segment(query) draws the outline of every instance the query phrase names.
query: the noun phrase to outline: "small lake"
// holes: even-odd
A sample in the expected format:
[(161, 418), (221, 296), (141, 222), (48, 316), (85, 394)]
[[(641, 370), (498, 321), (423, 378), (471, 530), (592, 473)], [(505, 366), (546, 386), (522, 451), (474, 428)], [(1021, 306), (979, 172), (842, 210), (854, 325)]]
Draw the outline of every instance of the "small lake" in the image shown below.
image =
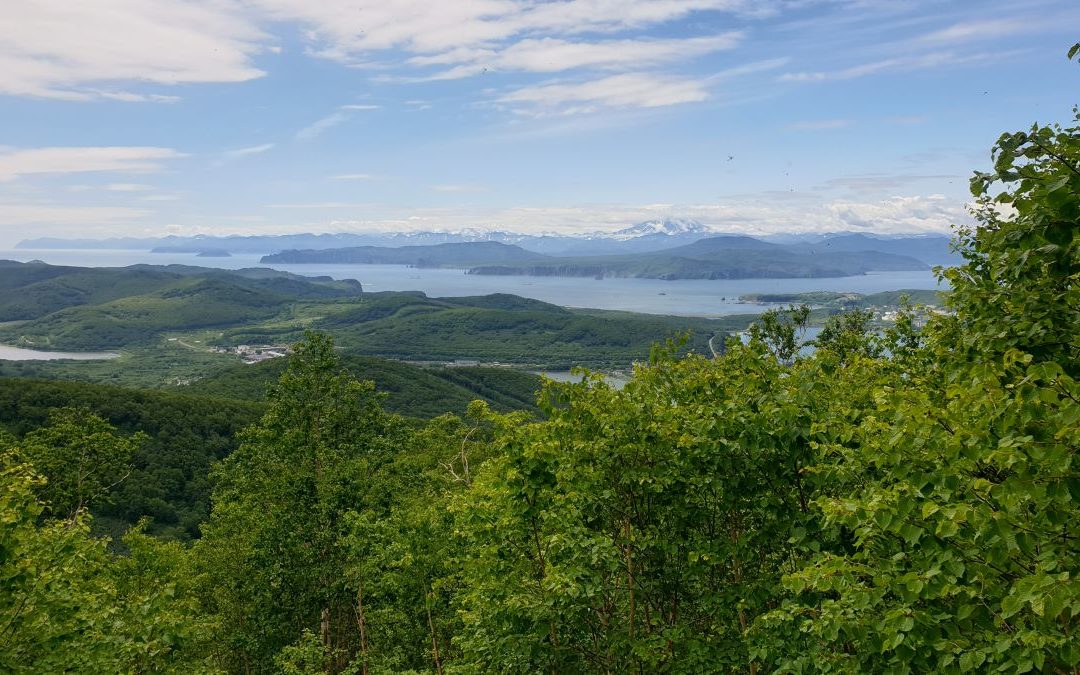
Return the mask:
[(111, 352), (62, 352), (33, 350), (0, 345), (0, 360), (21, 361), (34, 361), (43, 360), (47, 361), (58, 360), (77, 360), (81, 361), (92, 360), (105, 360), (119, 357), (119, 353)]
[(507, 293), (568, 307), (629, 311), (655, 314), (712, 317), (734, 314), (759, 313), (770, 306), (737, 301), (740, 296), (752, 293), (797, 293), (815, 291), (855, 292), (865, 294), (903, 289), (937, 289), (942, 287), (931, 271), (885, 272), (838, 278), (742, 279), (724, 280), (669, 280), (645, 279), (467, 275), (461, 269), (418, 269), (400, 265), (286, 264), (262, 265), (258, 254), (238, 254), (228, 258), (201, 258), (193, 254), (156, 254), (140, 251), (86, 250), (0, 250), (0, 258), (24, 261), (38, 259), (51, 264), (93, 267), (112, 267), (139, 264), (179, 264), (227, 269), (250, 267), (268, 267), (308, 276), (328, 276), (338, 279), (358, 279), (367, 292), (420, 290), (432, 298)]

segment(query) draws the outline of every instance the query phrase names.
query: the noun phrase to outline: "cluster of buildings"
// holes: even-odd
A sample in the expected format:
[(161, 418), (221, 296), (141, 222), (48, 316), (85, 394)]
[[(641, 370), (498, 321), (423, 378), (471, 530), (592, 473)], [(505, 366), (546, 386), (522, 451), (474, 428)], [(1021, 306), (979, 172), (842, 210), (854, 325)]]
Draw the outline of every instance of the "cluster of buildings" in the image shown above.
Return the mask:
[(252, 364), (276, 358), (284, 357), (289, 355), (291, 349), (287, 346), (273, 345), (239, 345), (228, 350), (229, 353), (232, 353), (240, 357), (245, 364)]

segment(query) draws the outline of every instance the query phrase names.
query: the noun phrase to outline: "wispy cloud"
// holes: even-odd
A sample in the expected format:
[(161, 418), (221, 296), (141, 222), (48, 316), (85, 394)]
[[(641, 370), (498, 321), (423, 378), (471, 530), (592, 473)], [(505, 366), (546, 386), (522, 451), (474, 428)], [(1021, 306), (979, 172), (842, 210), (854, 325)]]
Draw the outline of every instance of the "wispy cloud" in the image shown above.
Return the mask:
[(294, 203), (272, 204), (267, 205), (267, 208), (280, 209), (332, 209), (355, 208), (361, 208), (371, 206), (367, 203), (331, 202), (315, 202), (313, 203)]
[(105, 146), (101, 147), (55, 147), (0, 151), (0, 182), (11, 181), (24, 176), (43, 174), (63, 174), (92, 172), (145, 173), (160, 170), (164, 161), (185, 156), (170, 148), (131, 146)]
[(337, 111), (318, 120), (298, 131), (295, 135), (295, 140), (300, 141), (309, 141), (314, 139), (321, 135), (326, 131), (346, 121), (349, 117), (345, 112)]
[(438, 192), (449, 193), (469, 193), (484, 192), (489, 191), (487, 187), (481, 185), (467, 184), (440, 184), (432, 186), (432, 189)]
[(303, 128), (295, 134), (295, 140), (303, 142), (313, 140), (330, 129), (343, 123), (351, 118), (351, 113), (355, 111), (370, 111), (380, 109), (379, 105), (361, 104), (346, 104), (338, 107), (336, 111)]
[(827, 120), (801, 121), (793, 123), (787, 126), (788, 130), (807, 131), (832, 130), (848, 127), (853, 124), (852, 120), (846, 119), (831, 119)]
[(525, 39), (500, 50), (460, 48), (434, 55), (415, 56), (408, 62), (415, 66), (449, 65), (453, 67), (422, 79), (439, 80), (455, 79), (481, 74), (488, 71), (552, 73), (582, 68), (593, 68), (603, 70), (634, 70), (690, 59), (721, 50), (734, 49), (742, 40), (745, 34), (735, 31), (712, 36), (665, 39), (629, 39), (592, 42), (570, 41), (555, 38)]
[(1013, 17), (960, 22), (946, 28), (929, 33), (919, 38), (920, 42), (940, 44), (955, 44), (959, 42), (993, 39), (1039, 30), (1046, 27), (1046, 21), (1033, 21), (1027, 18), (1012, 16)]
[(147, 191), (155, 189), (154, 186), (145, 184), (135, 183), (111, 183), (104, 186), (105, 190), (116, 192), (138, 192)]
[(830, 179), (824, 182), (821, 187), (827, 190), (842, 190), (862, 196), (889, 194), (890, 195), (903, 190), (910, 190), (913, 186), (929, 184), (938, 188), (944, 184), (962, 181), (963, 177), (955, 175), (943, 174), (899, 174), (871, 173)]
[(793, 72), (783, 74), (778, 79), (784, 82), (802, 82), (806, 83), (847, 80), (885, 73), (929, 69), (936, 69), (954, 66), (984, 65), (1007, 59), (1020, 53), (1016, 51), (988, 52), (962, 54), (949, 51), (883, 59), (860, 64), (833, 71), (815, 71)]
[(545, 84), (521, 88), (498, 97), (498, 102), (528, 114), (536, 115), (593, 112), (605, 107), (628, 107), (651, 108), (703, 101), (710, 97), (703, 80), (679, 79), (644, 73), (630, 73), (582, 82)]
[(378, 177), (372, 174), (364, 173), (352, 173), (350, 174), (343, 174), (337, 175), (330, 177), (334, 180), (343, 181), (368, 181), (377, 179)]
[(226, 159), (237, 159), (249, 156), (261, 154), (267, 152), (275, 147), (275, 143), (266, 143), (258, 145), (226, 151), (222, 153), (222, 157)]

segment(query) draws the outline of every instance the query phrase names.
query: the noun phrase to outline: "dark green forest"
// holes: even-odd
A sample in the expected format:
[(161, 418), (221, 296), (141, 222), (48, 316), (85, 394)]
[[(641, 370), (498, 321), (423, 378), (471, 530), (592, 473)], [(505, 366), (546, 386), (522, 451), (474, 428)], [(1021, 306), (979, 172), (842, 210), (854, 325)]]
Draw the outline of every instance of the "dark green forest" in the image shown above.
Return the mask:
[[(956, 230), (962, 263), (941, 272), (951, 285), (944, 314), (910, 307), (882, 331), (859, 309), (829, 317), (812, 350), (801, 350), (796, 329), (810, 314), (800, 307), (769, 313), (718, 356), (675, 340), (657, 344), (622, 390), (594, 376), (572, 384), (545, 383), (535, 409), (516, 410), (526, 385), (429, 420), (392, 407), (358, 362), (342, 357), (327, 332), (309, 331), (287, 359), (242, 378), (208, 380), (186, 395), (27, 381), (1, 390), (0, 476), (0, 670), (11, 672), (459, 673), (524, 672), (969, 673), (1080, 673), (1080, 330), (1080, 112), (1072, 123), (1003, 134), (993, 150), (993, 170), (972, 177), (975, 225)], [(313, 328), (365, 324), (355, 313), (390, 311), (400, 319), (468, 323), (509, 298), (450, 302), (388, 298), (321, 319)], [(535, 315), (531, 307), (510, 306), (485, 316), (533, 331), (574, 328), (614, 339), (615, 324)], [(430, 376), (483, 394), (487, 373), (465, 370)], [(113, 540), (99, 535), (135, 512), (149, 516)], [(352, 332), (349, 340), (393, 340), (396, 333), (384, 323), (385, 333)], [(202, 282), (181, 281), (181, 292), (204, 293)], [(270, 379), (265, 398), (253, 393)]]

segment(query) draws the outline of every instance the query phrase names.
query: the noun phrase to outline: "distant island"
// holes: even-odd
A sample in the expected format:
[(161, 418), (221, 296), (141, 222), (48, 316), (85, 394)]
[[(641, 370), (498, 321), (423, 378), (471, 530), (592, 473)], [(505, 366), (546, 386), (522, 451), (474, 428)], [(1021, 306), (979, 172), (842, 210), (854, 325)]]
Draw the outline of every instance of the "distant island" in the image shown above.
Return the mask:
[(224, 250), (205, 250), (196, 254), (196, 257), (209, 258), (225, 258), (232, 257), (228, 251)]
[(515, 245), (488, 241), (393, 247), (366, 246), (324, 249), (290, 250), (261, 257), (260, 262), (267, 264), (279, 263), (308, 264), (398, 264), (416, 267), (454, 267), (465, 268), (487, 264), (514, 264), (535, 262), (550, 259), (545, 255), (529, 251)]
[[(390, 247), (370, 246), (329, 249), (290, 250), (262, 257), (261, 263), (316, 264), (400, 264), (418, 267), (444, 267), (465, 269), (468, 274), (541, 276), (647, 278), (669, 280), (692, 279), (819, 278), (854, 276), (874, 271), (899, 271), (928, 270), (932, 265), (908, 253), (914, 246), (902, 239), (889, 240), (850, 235), (811, 243), (779, 244), (741, 235), (721, 235), (699, 239), (690, 244), (649, 252), (614, 255), (549, 256), (514, 245), (492, 242), (472, 242), (417, 246)], [(947, 250), (947, 242), (940, 237), (936, 247)], [(938, 253), (921, 242), (915, 248)]]

